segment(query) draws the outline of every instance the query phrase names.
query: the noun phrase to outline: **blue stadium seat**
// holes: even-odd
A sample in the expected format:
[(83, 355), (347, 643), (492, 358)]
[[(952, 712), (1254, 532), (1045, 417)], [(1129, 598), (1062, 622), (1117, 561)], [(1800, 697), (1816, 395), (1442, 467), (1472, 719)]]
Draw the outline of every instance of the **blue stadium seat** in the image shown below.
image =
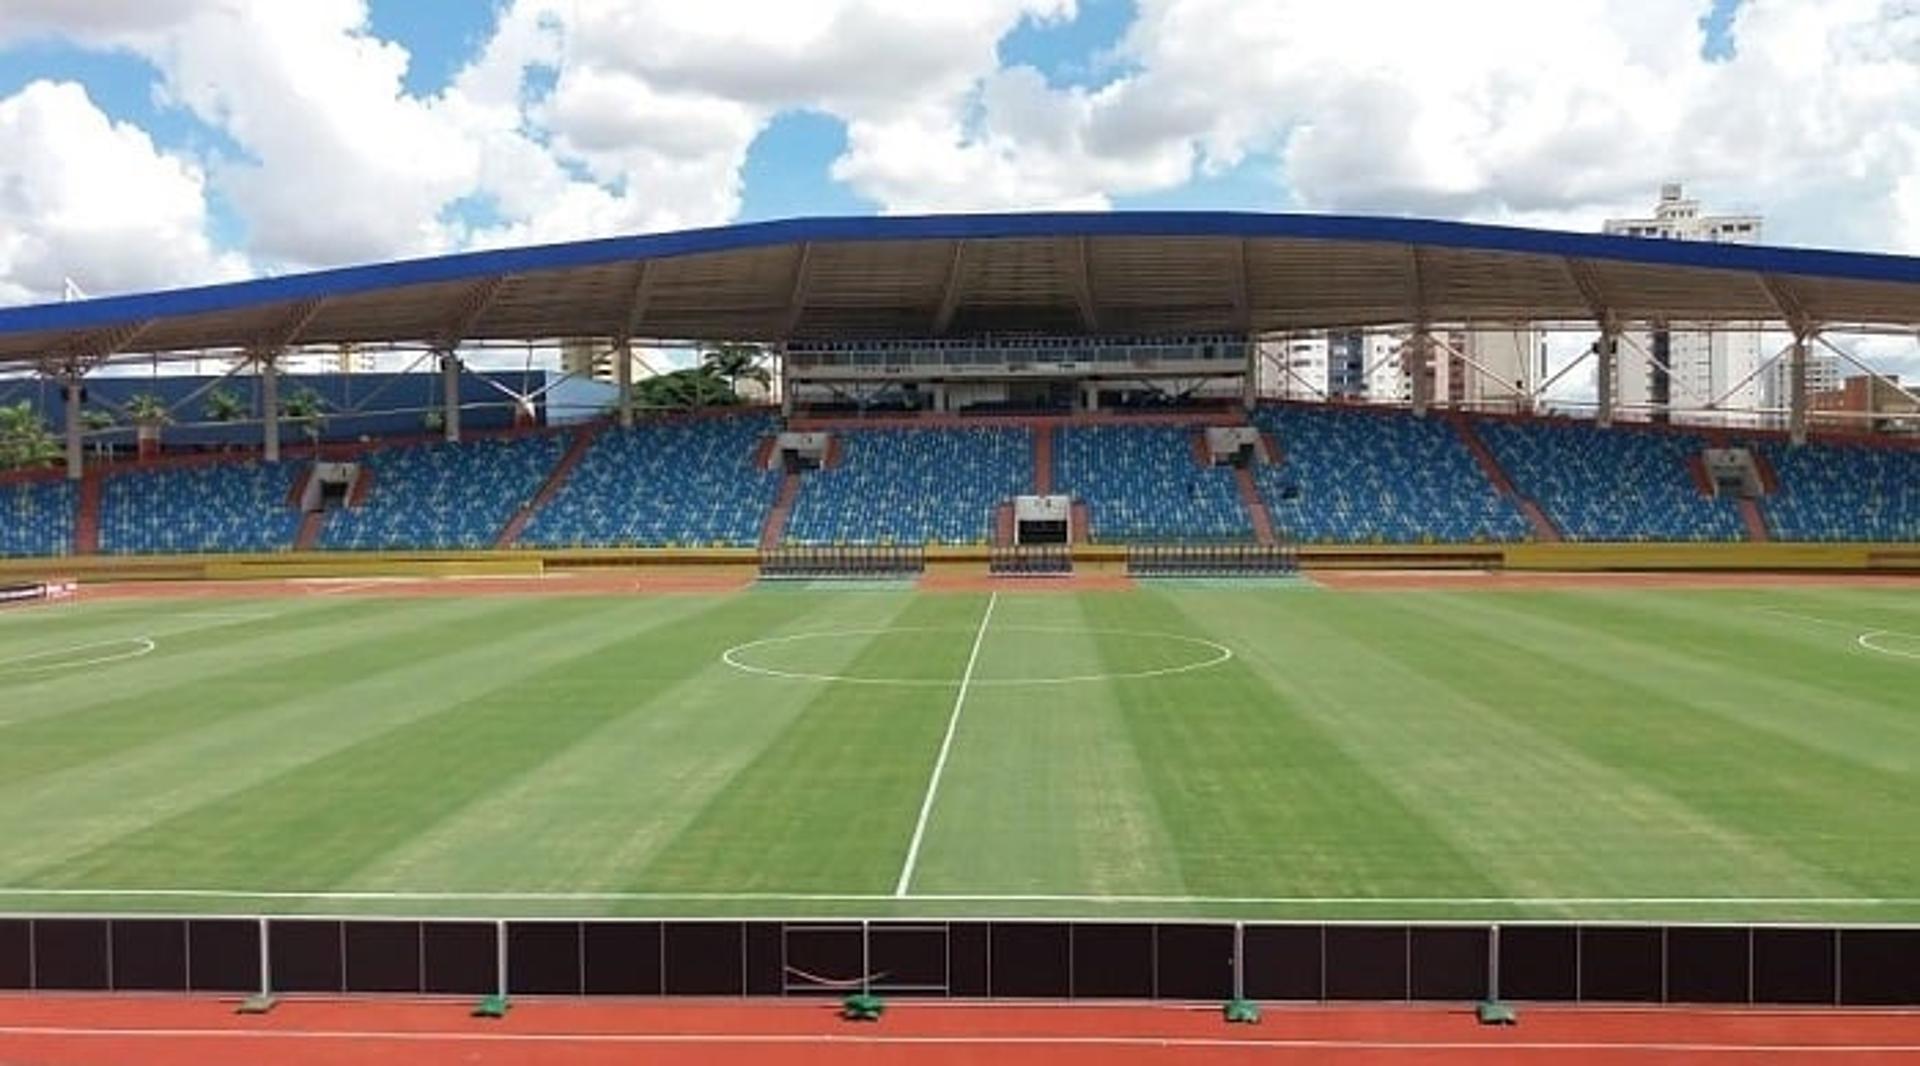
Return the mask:
[(798, 544), (978, 544), (991, 540), (995, 506), (1032, 488), (1032, 436), (1026, 429), (995, 427), (911, 429), (859, 429), (835, 432), (842, 452), (834, 468), (804, 473), (800, 492), (787, 525), (786, 541)]
[(753, 467), (756, 444), (776, 428), (772, 416), (753, 413), (645, 424), (629, 429), (602, 429), (553, 499), (536, 513), (517, 543), (529, 547), (682, 546), (751, 546), (757, 543), (762, 524), (778, 492), (780, 474)]
[(1602, 429), (1588, 423), (1482, 420), (1477, 429), (1521, 492), (1539, 504), (1568, 540), (1618, 542), (1663, 541), (1690, 542), (1737, 541), (1747, 539), (1736, 501), (1702, 496), (1690, 472), (1688, 461), (1709, 445), (1707, 439), (1695, 433), (1622, 428)]
[(542, 434), (499, 439), (380, 448), (367, 453), (360, 461), (372, 477), (370, 490), (361, 506), (332, 512), (323, 526), (317, 546), (328, 549), (467, 549), (491, 547), (506, 521), (538, 491), (569, 443), (562, 435)]
[(1089, 539), (1106, 542), (1212, 540), (1249, 540), (1254, 533), (1230, 468), (1199, 465), (1191, 446), (1195, 427), (1155, 425), (1062, 426), (1056, 438), (1054, 488), (1088, 504)]
[(1774, 538), (1789, 541), (1866, 541), (1887, 542), (1920, 540), (1920, 451), (1910, 449), (1812, 443), (1796, 448), (1774, 439), (1753, 446), (1771, 463), (1778, 478), (1778, 489), (1761, 503)]
[(1255, 468), (1255, 477), (1278, 532), (1302, 543), (1433, 543), (1512, 542), (1527, 539), (1532, 530), (1515, 502), (1493, 486), (1454, 427), (1437, 418), (1418, 418), (1400, 411), (1356, 411), (1301, 405), (1263, 405), (1253, 415), (1254, 424), (1278, 440), (1283, 461)]
[(102, 483), (100, 545), (102, 552), (116, 554), (280, 551), (291, 549), (302, 516), (286, 499), (303, 464), (245, 461), (109, 473)]
[(74, 484), (62, 478), (58, 480), (18, 483), (0, 485), (0, 557), (47, 556), (68, 555), (72, 550), (76, 505), (78, 492)]

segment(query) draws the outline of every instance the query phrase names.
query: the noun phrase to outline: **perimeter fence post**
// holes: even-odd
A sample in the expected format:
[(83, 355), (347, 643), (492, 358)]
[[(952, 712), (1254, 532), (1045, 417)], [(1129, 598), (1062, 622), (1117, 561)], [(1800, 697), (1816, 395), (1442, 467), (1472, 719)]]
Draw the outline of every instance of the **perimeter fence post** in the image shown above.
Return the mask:
[(864, 918), (861, 923), (861, 945), (862, 949), (861, 972), (861, 990), (863, 995), (871, 994), (870, 981), (871, 972), (870, 961), (870, 920)]
[(510, 983), (508, 978), (509, 956), (507, 930), (507, 922), (503, 919), (496, 919), (496, 950), (497, 970), (496, 993), (503, 1001), (507, 995)]
[(1488, 985), (1487, 1000), (1496, 1002), (1500, 1000), (1500, 949), (1501, 927), (1497, 922), (1489, 928)]
[(269, 938), (270, 922), (265, 916), (258, 919), (259, 939), (260, 996), (264, 998), (272, 995), (271, 959)]

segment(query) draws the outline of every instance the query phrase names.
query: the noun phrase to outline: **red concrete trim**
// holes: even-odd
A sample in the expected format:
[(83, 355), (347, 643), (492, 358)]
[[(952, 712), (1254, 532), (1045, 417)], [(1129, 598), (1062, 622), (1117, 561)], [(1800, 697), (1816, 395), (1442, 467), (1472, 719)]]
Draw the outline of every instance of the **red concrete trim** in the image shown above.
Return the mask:
[(1013, 503), (1004, 501), (996, 506), (994, 516), (994, 545), (999, 546), (1010, 546), (1016, 542), (1015, 509)]
[(1262, 545), (1274, 545), (1277, 540), (1269, 509), (1260, 494), (1257, 483), (1249, 467), (1239, 466), (1234, 468), (1235, 481), (1239, 496), (1251, 522), (1257, 542)]
[(304, 501), (305, 493), (315, 474), (314, 464), (306, 464), (295, 477), (287, 495), (286, 503), (288, 507), (295, 508), (300, 507)]
[(788, 426), (797, 431), (820, 431), (874, 429), (1037, 428), (1043, 426), (1115, 425), (1238, 426), (1246, 424), (1245, 414), (1234, 408), (1217, 411), (1200, 410), (1181, 412), (1123, 414), (1106, 412), (1081, 413), (1069, 415), (983, 415), (975, 416), (935, 413), (916, 415), (890, 415), (861, 418), (845, 416), (793, 417)]
[(1777, 472), (1769, 457), (1759, 450), (1755, 449), (1749, 451), (1760, 481), (1763, 494), (1772, 495), (1780, 492), (1780, 480)]
[(1051, 423), (1032, 426), (1030, 430), (1033, 442), (1032, 459), (1033, 466), (1031, 482), (1034, 494), (1043, 496), (1053, 494), (1054, 468), (1055, 428)]
[(48, 466), (0, 471), (0, 485), (52, 482), (65, 479), (66, 473), (64, 465), (50, 465)]
[(75, 555), (93, 555), (99, 553), (100, 523), (103, 474), (98, 467), (87, 467), (83, 471), (74, 519), (74, 537), (73, 550)]
[(1712, 480), (1709, 474), (1703, 454), (1697, 452), (1689, 455), (1686, 462), (1691, 480), (1701, 496), (1711, 498), (1716, 494)]
[(1738, 501), (1743, 523), (1750, 541), (1765, 542), (1773, 540), (1771, 532), (1763, 511), (1756, 499), (1744, 498)]
[(311, 551), (316, 547), (329, 515), (326, 511), (312, 511), (304, 514), (295, 540), (294, 551)]
[(357, 469), (353, 485), (348, 495), (347, 506), (356, 509), (364, 505), (376, 479), (372, 466), (360, 465)]
[(1087, 503), (1076, 499), (1071, 506), (1071, 542), (1076, 545), (1085, 544), (1090, 540), (1090, 513)]
[(550, 502), (564, 484), (598, 435), (600, 425), (594, 424), (579, 430), (566, 450), (558, 460), (535, 495), (511, 515), (496, 538), (495, 549), (510, 548), (516, 543), (533, 516)]
[(1205, 427), (1196, 427), (1189, 435), (1190, 448), (1195, 464), (1203, 468), (1210, 468), (1213, 464), (1213, 458), (1206, 438)]
[(802, 475), (796, 472), (788, 472), (783, 477), (776, 500), (765, 516), (758, 543), (761, 550), (769, 550), (779, 546), (784, 539), (786, 528), (802, 485)]
[(754, 469), (765, 470), (773, 469), (777, 436), (770, 434), (761, 438), (756, 447), (752, 461)]
[(1259, 435), (1265, 454), (1264, 461), (1271, 465), (1277, 465), (1283, 462), (1285, 455), (1278, 438), (1275, 434), (1268, 432), (1263, 432)]
[(1519, 491), (1492, 451), (1473, 425), (1471, 419), (1455, 411), (1446, 417), (1495, 489), (1513, 500), (1529, 523), (1536, 539), (1542, 542), (1560, 542), (1563, 538), (1562, 532), (1537, 502)]

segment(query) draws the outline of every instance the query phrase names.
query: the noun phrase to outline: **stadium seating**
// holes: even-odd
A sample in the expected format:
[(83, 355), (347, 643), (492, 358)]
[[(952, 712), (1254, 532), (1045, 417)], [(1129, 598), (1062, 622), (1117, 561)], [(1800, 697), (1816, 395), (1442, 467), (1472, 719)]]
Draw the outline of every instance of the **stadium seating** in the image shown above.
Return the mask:
[(72, 549), (77, 491), (71, 481), (62, 480), (0, 485), (0, 557), (67, 555)]
[(273, 551), (290, 549), (302, 517), (286, 500), (303, 463), (239, 462), (110, 473), (102, 484), (100, 550), (114, 554)]
[(1025, 429), (995, 427), (914, 429), (859, 429), (835, 432), (840, 444), (840, 461), (830, 469), (806, 472), (785, 534), (788, 542), (806, 544), (979, 544), (990, 540), (995, 506), (1032, 488), (1032, 435)]
[(1920, 450), (1811, 443), (1795, 449), (1780, 441), (1767, 441), (1752, 446), (1770, 462), (1778, 478), (1778, 491), (1764, 498), (1762, 506), (1774, 538), (1789, 541), (1920, 541)]
[(1531, 528), (1513, 500), (1497, 491), (1453, 427), (1438, 418), (1419, 419), (1406, 412), (1354, 411), (1295, 405), (1266, 405), (1254, 412), (1255, 425), (1278, 439), (1283, 461), (1255, 468), (1255, 477), (1279, 533), (1302, 543), (1356, 542), (1360, 543), (1509, 542), (1527, 539)]
[(382, 448), (369, 452), (360, 461), (372, 478), (370, 491), (360, 506), (337, 511), (327, 516), (317, 546), (328, 549), (446, 549), (491, 547), (507, 519), (536, 493), (568, 445), (563, 436), (544, 434), (524, 437)]
[(1569, 541), (1738, 541), (1746, 538), (1736, 501), (1702, 496), (1689, 470), (1688, 461), (1708, 445), (1706, 438), (1692, 433), (1625, 429), (1601, 429), (1585, 423), (1482, 420), (1477, 429), (1519, 490), (1540, 505)]
[(1089, 539), (1104, 542), (1252, 539), (1253, 529), (1230, 469), (1198, 465), (1192, 449), (1193, 427), (1157, 425), (1064, 426), (1058, 434), (1054, 455), (1054, 488), (1088, 504)]
[(600, 432), (553, 499), (535, 514), (517, 543), (524, 547), (682, 546), (753, 546), (778, 489), (780, 474), (753, 468), (756, 443), (775, 429), (771, 416), (747, 415), (646, 424), (630, 429), (607, 429)]

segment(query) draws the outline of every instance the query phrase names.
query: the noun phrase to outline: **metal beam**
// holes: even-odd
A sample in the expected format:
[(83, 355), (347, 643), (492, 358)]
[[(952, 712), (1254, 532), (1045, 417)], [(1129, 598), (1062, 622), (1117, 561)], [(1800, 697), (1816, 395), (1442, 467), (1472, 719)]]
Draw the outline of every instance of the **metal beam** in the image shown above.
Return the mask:
[(1561, 262), (1570, 280), (1578, 290), (1596, 322), (1618, 321), (1618, 313), (1607, 296), (1596, 271), (1590, 261), (1574, 258), (1563, 258)]
[(1236, 247), (1228, 260), (1228, 294), (1232, 304), (1232, 326), (1235, 332), (1251, 334), (1253, 329), (1252, 306), (1249, 277), (1248, 252), (1249, 242), (1243, 238), (1235, 242)]
[(956, 240), (943, 286), (941, 299), (933, 321), (932, 334), (937, 337), (947, 332), (958, 309), (962, 291), (962, 282), (965, 266), (967, 244), (966, 240)]
[(491, 306), (508, 279), (508, 275), (498, 275), (483, 280), (474, 285), (463, 295), (455, 313), (433, 339), (432, 346), (445, 352), (457, 348)]
[(261, 335), (248, 349), (253, 352), (279, 352), (298, 343), (300, 337), (327, 302), (325, 298), (315, 298), (296, 303), (281, 322)]
[(806, 298), (811, 279), (812, 242), (803, 242), (798, 246), (787, 306), (781, 329), (781, 340), (791, 338), (804, 312)]
[(651, 260), (642, 260), (635, 264), (635, 272), (628, 288), (628, 295), (619, 320), (612, 331), (616, 339), (629, 339), (640, 334), (653, 297), (655, 272)]
[(1098, 334), (1100, 330), (1098, 311), (1092, 282), (1090, 260), (1090, 243), (1086, 237), (1073, 239), (1067, 258), (1067, 280), (1083, 329), (1090, 334)]
[(1760, 284), (1788, 327), (1797, 334), (1815, 332), (1818, 327), (1817, 320), (1810, 314), (1805, 301), (1795, 285), (1785, 277), (1764, 273), (1759, 275)]

